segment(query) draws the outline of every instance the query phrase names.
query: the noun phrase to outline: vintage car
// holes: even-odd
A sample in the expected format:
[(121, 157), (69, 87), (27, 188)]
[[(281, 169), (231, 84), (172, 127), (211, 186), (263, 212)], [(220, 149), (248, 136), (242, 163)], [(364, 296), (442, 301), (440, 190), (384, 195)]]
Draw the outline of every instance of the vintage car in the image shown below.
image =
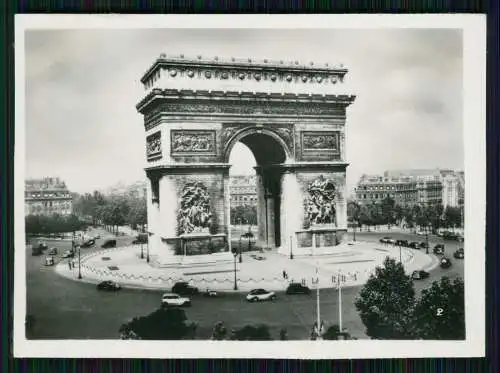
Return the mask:
[(250, 291), (250, 292), (246, 297), (247, 301), (254, 302), (271, 300), (275, 300), (276, 298), (276, 294), (272, 291), (268, 291), (264, 289), (255, 289)]

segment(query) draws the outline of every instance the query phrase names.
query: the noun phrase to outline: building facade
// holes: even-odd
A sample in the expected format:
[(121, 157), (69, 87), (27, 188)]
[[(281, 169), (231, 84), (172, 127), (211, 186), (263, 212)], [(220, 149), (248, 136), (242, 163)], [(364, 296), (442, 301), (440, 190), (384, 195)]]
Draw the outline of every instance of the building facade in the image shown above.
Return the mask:
[(356, 198), (359, 203), (366, 204), (379, 201), (387, 197), (393, 198), (396, 204), (403, 206), (412, 206), (416, 204), (423, 205), (431, 205), (442, 204), (445, 209), (447, 206), (454, 207), (459, 207), (463, 205), (464, 197), (464, 183), (463, 172), (457, 172), (450, 170), (394, 170), (387, 171), (382, 175), (363, 175), (360, 179), (355, 190)]
[(376, 203), (388, 197), (393, 198), (396, 204), (403, 206), (413, 206), (418, 202), (417, 181), (410, 177), (386, 177), (378, 175), (363, 175), (358, 183), (356, 190), (356, 198), (359, 203), (366, 204)]
[(63, 181), (58, 178), (48, 177), (46, 178), (25, 180), (25, 215), (50, 215), (54, 214), (69, 215), (72, 213), (72, 208), (73, 200), (70, 192)]
[(258, 201), (257, 194), (257, 190), (256, 175), (236, 175), (234, 176), (230, 176), (230, 183), (229, 187), (230, 199), (230, 204), (231, 208), (239, 206), (257, 206)]

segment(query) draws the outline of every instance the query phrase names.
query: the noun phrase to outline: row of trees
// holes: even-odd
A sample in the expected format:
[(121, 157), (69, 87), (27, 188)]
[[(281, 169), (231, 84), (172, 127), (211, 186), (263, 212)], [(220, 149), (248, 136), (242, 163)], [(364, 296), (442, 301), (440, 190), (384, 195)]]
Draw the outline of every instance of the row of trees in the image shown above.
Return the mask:
[(244, 205), (246, 206), (241, 206), (231, 207), (230, 214), (231, 225), (242, 224), (246, 224), (257, 225), (257, 210), (256, 206)]
[[(189, 322), (184, 310), (177, 308), (167, 308), (160, 308), (145, 316), (140, 317), (136, 317), (129, 322), (122, 325), (119, 330), (120, 335), (122, 339), (163, 340), (170, 340), (193, 339), (196, 337), (197, 323)], [(217, 322), (212, 331), (210, 339), (215, 340), (264, 341), (273, 339), (269, 330), (269, 326), (264, 324), (252, 325), (246, 325), (241, 328), (228, 330), (223, 322)], [(338, 340), (341, 334), (338, 325), (333, 325), (324, 333), (323, 339)], [(281, 329), (279, 333), (279, 340), (288, 340), (288, 335), (286, 329)]]
[(25, 217), (25, 230), (27, 235), (49, 235), (72, 232), (84, 229), (86, 224), (75, 215), (64, 216), (59, 214), (54, 214), (49, 216), (43, 215), (29, 215)]
[(360, 227), (365, 226), (370, 227), (378, 225), (404, 225), (409, 228), (419, 227), (423, 229), (430, 229), (435, 231), (441, 228), (453, 228), (462, 226), (462, 212), (460, 207), (455, 207), (447, 206), (445, 210), (441, 204), (433, 205), (426, 205), (403, 206), (396, 204), (393, 198), (387, 197), (377, 203), (373, 202), (369, 204), (360, 204), (354, 201), (348, 202), (347, 209), (348, 219), (350, 223)]
[(453, 281), (446, 277), (442, 278), (440, 282), (434, 281), (430, 288), (424, 289), (417, 298), (412, 279), (405, 272), (403, 265), (393, 259), (386, 258), (383, 267), (377, 267), (376, 272), (363, 287), (356, 300), (355, 305), (366, 328), (366, 334), (373, 339), (396, 339), (400, 340), (411, 339), (460, 340), (465, 339), (465, 310), (464, 287), (463, 279), (458, 278)]
[(146, 199), (125, 195), (118, 195), (106, 196), (95, 190), (94, 193), (88, 193), (78, 196), (74, 201), (73, 206), (74, 212), (94, 225), (104, 225), (108, 230), (117, 232), (119, 226), (129, 225), (134, 229), (140, 228), (142, 232), (147, 222), (147, 210)]

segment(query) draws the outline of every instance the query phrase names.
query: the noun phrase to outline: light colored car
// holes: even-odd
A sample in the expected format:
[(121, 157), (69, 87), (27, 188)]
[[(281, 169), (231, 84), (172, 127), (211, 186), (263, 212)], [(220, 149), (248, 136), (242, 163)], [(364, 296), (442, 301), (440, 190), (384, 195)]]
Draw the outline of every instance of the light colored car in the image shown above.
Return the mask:
[(247, 300), (251, 302), (263, 301), (276, 299), (276, 295), (274, 292), (265, 290), (266, 289), (255, 289), (250, 291), (250, 292), (246, 297)]
[(51, 256), (45, 258), (45, 266), (52, 266), (56, 263), (54, 263), (54, 258)]
[(165, 306), (190, 306), (191, 302), (190, 298), (185, 297), (181, 297), (180, 295), (172, 293), (164, 293), (162, 297), (162, 305)]

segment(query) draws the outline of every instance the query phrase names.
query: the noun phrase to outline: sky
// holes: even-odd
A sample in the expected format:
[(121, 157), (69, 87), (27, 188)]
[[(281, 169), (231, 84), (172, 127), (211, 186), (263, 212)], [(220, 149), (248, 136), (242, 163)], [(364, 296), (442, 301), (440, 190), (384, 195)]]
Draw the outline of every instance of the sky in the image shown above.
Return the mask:
[[(28, 30), (25, 35), (25, 79), (26, 177), (61, 177), (73, 192), (83, 193), (106, 188), (119, 182), (131, 183), (138, 180), (145, 180), (145, 142), (142, 118), (134, 107), (145, 93), (139, 79), (161, 53), (169, 55), (239, 57), (244, 58), (328, 62), (342, 63), (349, 69), (345, 85), (357, 98), (347, 111), (346, 131), (347, 185), (350, 190), (363, 174), (377, 174), (389, 169), (430, 168), (464, 169), (462, 81), (462, 35), (460, 30), (446, 29), (259, 29), (160, 29), (109, 30), (76, 29), (72, 30)], [(255, 161), (248, 148), (241, 144), (233, 148), (231, 155), (232, 174), (252, 173)]]

